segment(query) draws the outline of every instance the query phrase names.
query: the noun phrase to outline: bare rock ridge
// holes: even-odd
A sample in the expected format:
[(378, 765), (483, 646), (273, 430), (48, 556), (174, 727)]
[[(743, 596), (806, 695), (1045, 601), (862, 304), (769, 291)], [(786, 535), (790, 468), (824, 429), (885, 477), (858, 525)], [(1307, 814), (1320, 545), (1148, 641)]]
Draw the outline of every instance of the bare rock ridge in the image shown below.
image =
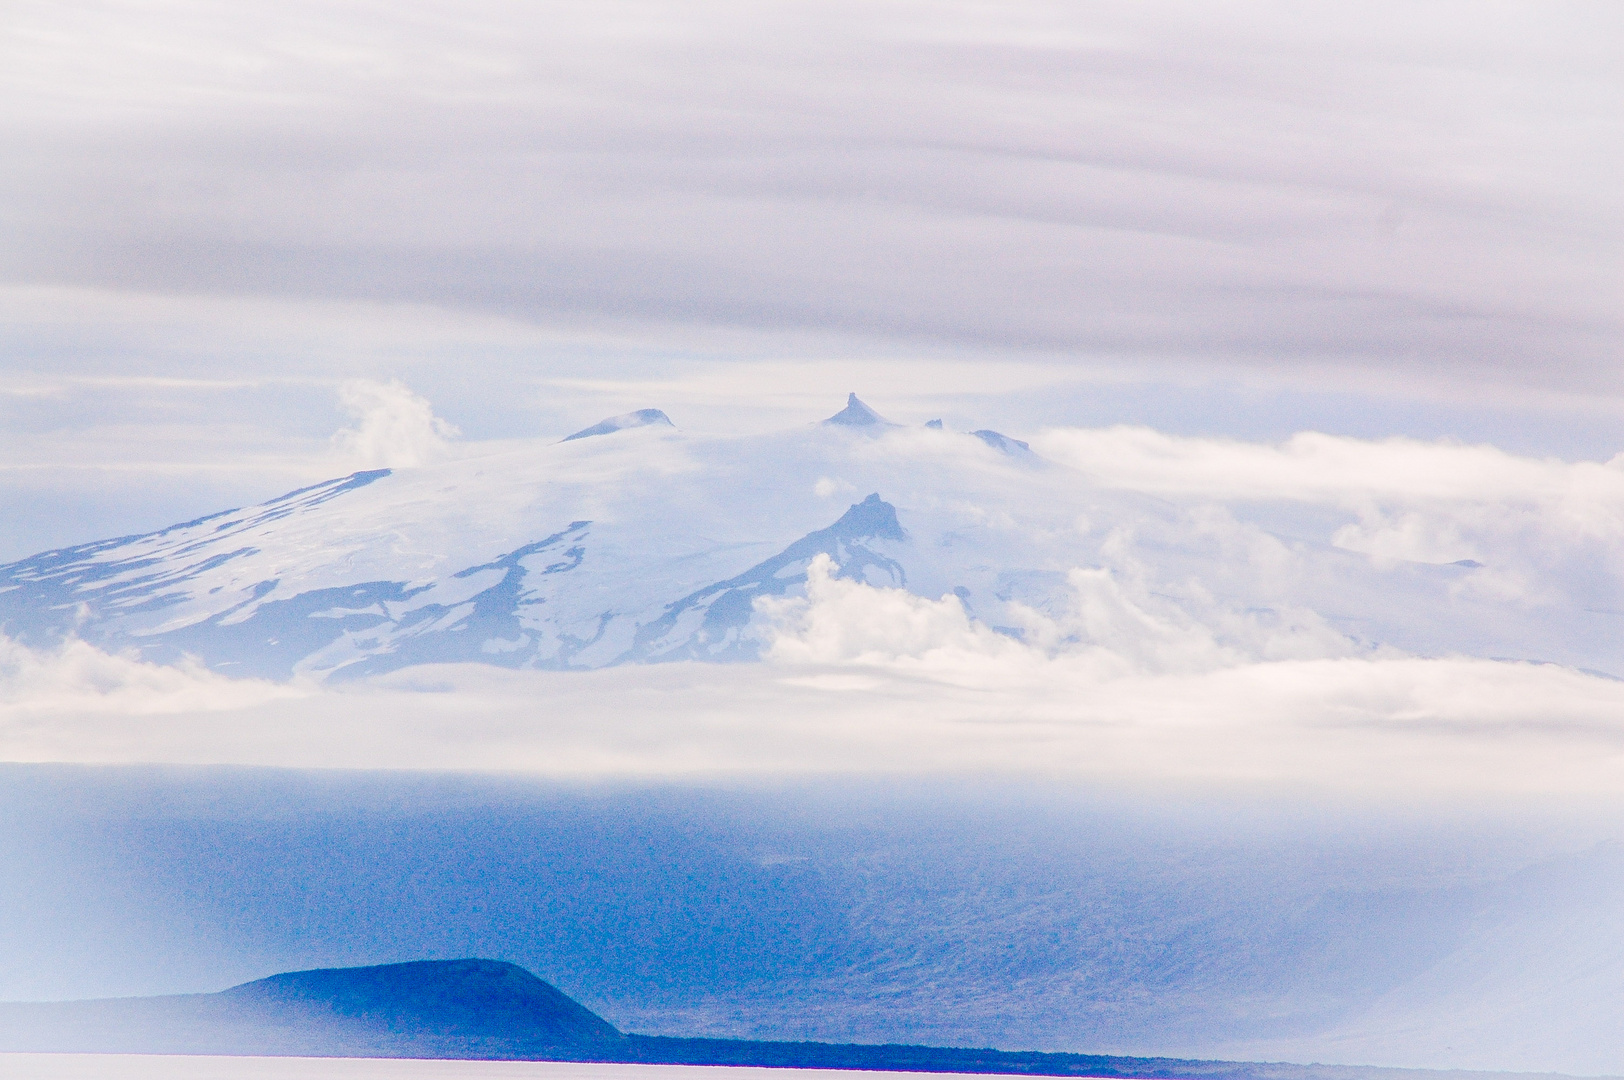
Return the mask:
[(626, 429), (649, 426), (659, 426), (674, 427), (668, 416), (661, 409), (649, 408), (607, 418), (596, 424), (565, 437), (561, 442), (567, 442), (595, 436), (609, 434)]
[[(808, 564), (819, 554), (828, 554), (839, 568), (836, 576), (899, 587), (906, 585), (906, 572), (900, 563), (877, 550), (875, 541), (903, 541), (908, 538), (897, 519), (895, 508), (873, 492), (861, 502), (853, 505), (832, 526), (809, 533), (776, 555), (727, 580), (713, 583), (672, 603), (660, 618), (640, 628), (632, 651), (635, 659), (747, 659), (754, 655), (742, 634), (752, 615), (754, 600), (764, 596), (782, 596), (789, 587), (805, 583)], [(684, 637), (677, 630), (689, 617), (702, 614), (703, 621), (697, 634)]]
[(989, 429), (981, 429), (970, 433), (990, 447), (1001, 451), (1019, 456), (1032, 456), (1030, 445), (1024, 441), (1011, 438), (1000, 433)]
[(218, 993), (51, 1003), (0, 1003), (0, 1052), (201, 1053), (229, 1055), (399, 1057), (481, 1060), (545, 1060), (1131, 1078), (1162, 1080), (1510, 1080), (1518, 1074), (1168, 1059), (900, 1045), (845, 1044), (629, 1035), (518, 965), (483, 958), (291, 972), (251, 982)]
[[(865, 403), (854, 393), (849, 393), (846, 407), (839, 412), (823, 421), (824, 425), (879, 429), (900, 427), (901, 426), (884, 418)], [(989, 429), (981, 429), (969, 433), (992, 448), (1017, 457), (1034, 457), (1029, 444)], [(935, 419), (924, 424), (927, 429), (944, 430), (943, 420)]]

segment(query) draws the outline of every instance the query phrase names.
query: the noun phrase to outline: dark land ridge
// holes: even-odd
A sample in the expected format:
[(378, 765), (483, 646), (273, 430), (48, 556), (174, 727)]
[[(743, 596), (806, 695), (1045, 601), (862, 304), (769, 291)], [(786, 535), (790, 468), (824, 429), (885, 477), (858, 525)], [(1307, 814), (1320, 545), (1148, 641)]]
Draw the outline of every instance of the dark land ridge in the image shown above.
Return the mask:
[(135, 1053), (535, 1060), (618, 1063), (748, 1066), (959, 1073), (1197, 1080), (1507, 1080), (1516, 1074), (1113, 1056), (890, 1044), (881, 1045), (650, 1036), (625, 1033), (546, 982), (515, 964), (479, 958), (285, 973), (215, 993), (46, 1003), (0, 1003), (0, 1051)]

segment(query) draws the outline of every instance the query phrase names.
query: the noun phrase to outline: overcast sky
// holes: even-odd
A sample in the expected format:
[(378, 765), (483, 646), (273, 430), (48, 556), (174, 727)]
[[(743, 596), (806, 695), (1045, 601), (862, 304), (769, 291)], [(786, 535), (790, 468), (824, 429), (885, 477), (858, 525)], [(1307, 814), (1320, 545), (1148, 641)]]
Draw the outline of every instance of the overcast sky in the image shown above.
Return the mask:
[(1301, 429), (1490, 441), (1521, 452), (1604, 459), (1624, 446), (1624, 366), (1619, 363), (1624, 143), (1623, 14), (1611, 4), (682, 4), (294, 2), (264, 8), (204, 3), (13, 3), (0, 30), (0, 454), (5, 556), (259, 498), (320, 471), (331, 435), (347, 421), (337, 389), (346, 377), (401, 378), (471, 439), (562, 433), (624, 408), (663, 406), (688, 428), (765, 427), (828, 415), (856, 388), (903, 420), (949, 413), (1015, 430), (1131, 422), (1187, 433), (1279, 438)]

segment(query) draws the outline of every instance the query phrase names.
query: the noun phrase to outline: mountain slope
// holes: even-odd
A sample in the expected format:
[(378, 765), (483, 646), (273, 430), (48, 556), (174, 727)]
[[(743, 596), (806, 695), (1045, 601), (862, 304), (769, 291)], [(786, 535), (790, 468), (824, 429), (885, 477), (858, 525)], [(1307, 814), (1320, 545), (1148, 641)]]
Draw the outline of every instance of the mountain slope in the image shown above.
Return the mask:
[(755, 599), (800, 594), (811, 557), (828, 553), (843, 576), (936, 598), (952, 592), (973, 618), (1018, 637), (1038, 626), (1049, 647), (1101, 646), (1139, 663), (1183, 664), (1365, 654), (1375, 649), (1543, 659), (1603, 670), (1624, 670), (1612, 606), (1590, 593), (1568, 602), (1542, 584), (1537, 606), (1471, 584), (1484, 568), (1469, 560), (1440, 565), (1375, 558), (1339, 547), (1336, 537), (1354, 514), (1307, 516), (1295, 505), (1248, 504), (1244, 513), (1200, 499), (1175, 502), (1107, 488), (1001, 434), (890, 425), (856, 398), (827, 423), (755, 436), (694, 436), (675, 429), (657, 409), (615, 417), (562, 442), (536, 442), (408, 470), (362, 472), (164, 530), (47, 552), (0, 567), (0, 632), (41, 647), (73, 634), (101, 647), (168, 663), (190, 654), (222, 673), (350, 678), (433, 661), (567, 669), (674, 660), (751, 660), (771, 638)]
[[(167, 662), (189, 654), (224, 672), (284, 677), (293, 673), (361, 675), (424, 662), (475, 661), (518, 667), (589, 668), (630, 661), (754, 658), (763, 643), (748, 631), (754, 598), (798, 591), (812, 556), (830, 554), (845, 574), (888, 586), (912, 585), (931, 595), (968, 587), (992, 610), (1000, 568), (1037, 562), (1053, 573), (1070, 562), (1033, 551), (1016, 529), (992, 536), (980, 508), (940, 506), (943, 490), (1002, 486), (996, 475), (1025, 468), (957, 433), (933, 432), (924, 458), (899, 471), (889, 468), (865, 429), (836, 425), (748, 439), (693, 439), (665, 425), (649, 425), (408, 471), (363, 473), (154, 533), (45, 553), (0, 568), (0, 628), (34, 645), (75, 633), (101, 646)], [(912, 540), (879, 485), (908, 497), (925, 535)]]

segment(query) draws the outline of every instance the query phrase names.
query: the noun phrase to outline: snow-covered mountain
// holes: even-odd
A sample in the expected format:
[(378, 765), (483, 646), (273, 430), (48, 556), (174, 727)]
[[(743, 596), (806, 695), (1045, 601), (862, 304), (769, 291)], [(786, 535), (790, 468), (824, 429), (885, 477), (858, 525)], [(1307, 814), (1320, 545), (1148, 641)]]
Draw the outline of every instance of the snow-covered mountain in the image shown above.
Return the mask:
[(1598, 668), (1618, 667), (1612, 636), (1595, 634), (1579, 607), (1532, 616), (1522, 607), (1458, 587), (1480, 566), (1376, 561), (1331, 542), (1342, 520), (1314, 519), (1288, 507), (1240, 515), (1221, 508), (1108, 489), (999, 433), (891, 424), (855, 397), (830, 420), (771, 435), (691, 436), (655, 408), (612, 418), (557, 443), (536, 443), (406, 470), (362, 472), (159, 531), (50, 551), (0, 567), (0, 630), (34, 646), (75, 634), (101, 647), (166, 662), (189, 654), (223, 673), (354, 677), (421, 663), (471, 661), (514, 667), (593, 668), (630, 662), (755, 659), (770, 642), (759, 598), (800, 594), (814, 557), (828, 554), (842, 576), (935, 598), (954, 593), (974, 620), (1045, 646), (1100, 645), (1136, 663), (1175, 667), (1224, 657), (1266, 659), (1367, 653), (1376, 649), (1539, 658)]

